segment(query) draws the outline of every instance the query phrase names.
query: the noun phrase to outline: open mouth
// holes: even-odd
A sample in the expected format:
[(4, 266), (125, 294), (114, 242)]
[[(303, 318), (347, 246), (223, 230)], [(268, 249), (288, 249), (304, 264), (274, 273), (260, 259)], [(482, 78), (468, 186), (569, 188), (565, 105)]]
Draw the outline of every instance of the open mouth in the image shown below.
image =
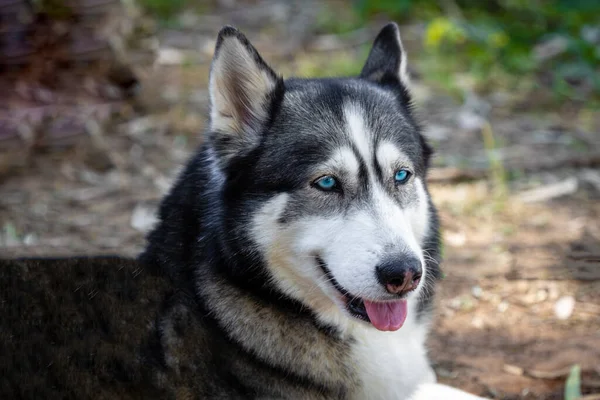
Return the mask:
[(324, 261), (318, 255), (316, 258), (317, 263), (324, 273), (328, 280), (342, 296), (345, 302), (346, 308), (350, 315), (356, 318), (372, 324), (377, 329), (383, 331), (394, 331), (400, 329), (406, 320), (407, 312), (407, 303), (406, 299), (402, 299), (391, 301), (380, 302), (363, 299), (353, 295), (340, 285), (334, 277)]

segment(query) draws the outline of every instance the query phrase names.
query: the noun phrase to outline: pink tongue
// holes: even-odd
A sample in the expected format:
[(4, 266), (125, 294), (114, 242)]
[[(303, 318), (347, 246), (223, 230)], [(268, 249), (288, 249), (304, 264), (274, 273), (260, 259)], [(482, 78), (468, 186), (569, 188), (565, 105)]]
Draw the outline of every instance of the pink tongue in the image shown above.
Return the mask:
[(404, 323), (407, 316), (407, 301), (403, 300), (392, 302), (372, 302), (364, 299), (365, 308), (371, 322), (378, 330), (385, 331), (395, 331), (401, 328)]

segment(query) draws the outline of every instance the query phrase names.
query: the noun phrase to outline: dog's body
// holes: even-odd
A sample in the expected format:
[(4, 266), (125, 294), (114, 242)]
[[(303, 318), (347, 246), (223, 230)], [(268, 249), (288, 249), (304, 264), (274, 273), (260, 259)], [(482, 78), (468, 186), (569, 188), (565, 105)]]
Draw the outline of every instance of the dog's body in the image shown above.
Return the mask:
[[(446, 389), (432, 385), (436, 380), (427, 358), (425, 342), (431, 318), (432, 293), (440, 270), (437, 215), (427, 193), (425, 178), (430, 151), (411, 115), (406, 62), (397, 27), (391, 23), (379, 33), (360, 78), (283, 81), (270, 69), (242, 34), (232, 28), (224, 28), (219, 35), (210, 77), (211, 125), (206, 142), (190, 162), (160, 208), (160, 221), (139, 261), (112, 259), (2, 262), (2, 335), (8, 339), (2, 352), (0, 397), (40, 398), (55, 392), (70, 398), (209, 398), (372, 399), (448, 398), (450, 392), (433, 394), (422, 388)], [(58, 278), (65, 296), (54, 294)]]

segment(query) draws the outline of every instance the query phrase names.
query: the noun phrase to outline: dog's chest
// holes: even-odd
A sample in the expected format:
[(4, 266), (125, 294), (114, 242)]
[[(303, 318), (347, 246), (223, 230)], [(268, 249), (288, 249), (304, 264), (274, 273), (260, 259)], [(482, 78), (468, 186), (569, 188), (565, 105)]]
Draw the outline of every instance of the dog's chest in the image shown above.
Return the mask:
[(383, 332), (377, 331), (370, 327), (360, 327), (353, 333), (356, 340), (353, 350), (353, 359), (362, 383), (357, 393), (353, 397), (357, 399), (383, 399), (407, 399), (414, 391), (418, 384), (435, 381), (435, 376), (429, 364), (424, 343), (428, 329), (414, 321), (408, 321), (403, 328), (396, 332)]

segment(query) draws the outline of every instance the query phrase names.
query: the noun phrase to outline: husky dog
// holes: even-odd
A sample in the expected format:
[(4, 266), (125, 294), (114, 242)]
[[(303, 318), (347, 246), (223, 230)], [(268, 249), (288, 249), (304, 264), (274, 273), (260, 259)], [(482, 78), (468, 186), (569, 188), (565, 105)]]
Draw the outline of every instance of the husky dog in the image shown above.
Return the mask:
[(9, 261), (2, 262), (0, 305), (2, 378), (2, 398), (178, 398), (335, 399), (424, 399), (477, 398), (437, 384), (429, 363), (425, 343), (431, 319), (432, 300), (439, 269), (438, 219), (427, 190), (426, 173), (431, 152), (412, 114), (406, 56), (396, 24), (383, 27), (358, 78), (282, 79), (267, 65), (243, 34), (229, 26), (220, 31), (210, 73), (210, 127), (204, 144), (192, 158), (159, 209), (159, 223), (148, 237), (148, 246), (137, 261), (116, 258)]

